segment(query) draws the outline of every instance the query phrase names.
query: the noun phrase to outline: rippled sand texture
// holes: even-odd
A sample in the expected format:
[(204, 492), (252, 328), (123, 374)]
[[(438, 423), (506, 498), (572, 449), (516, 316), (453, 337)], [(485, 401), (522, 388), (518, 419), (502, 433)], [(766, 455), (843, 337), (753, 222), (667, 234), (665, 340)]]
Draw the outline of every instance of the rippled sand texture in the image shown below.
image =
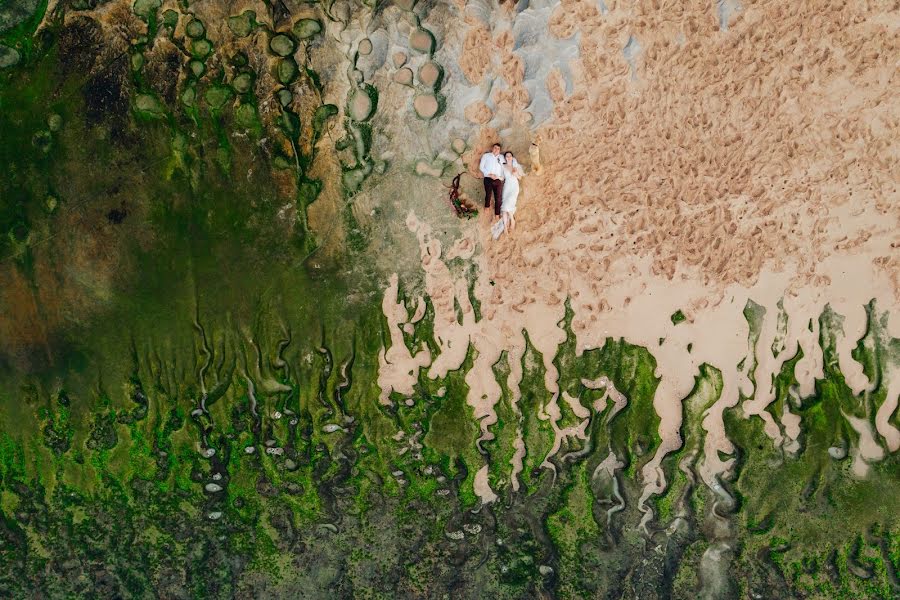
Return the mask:
[[(520, 4), (521, 11), (474, 2), (459, 10), (467, 25), (454, 41), (449, 30), (443, 44), (459, 48), (457, 94), (448, 96), (448, 115), (463, 113), (470, 126), (468, 165), (475, 174), (480, 144), (499, 134), (525, 164), (529, 141), (539, 137), (543, 172), (524, 179), (515, 234), (491, 243), (485, 217), (475, 227), (483, 321), (450, 327), (459, 335), (454, 354), (467, 336), (485, 365), (475, 364), (473, 380), (483, 381), (501, 350), (519, 348), (523, 329), (541, 349), (547, 363), (547, 388), (553, 395), (542, 418), (554, 419), (559, 400), (552, 358), (566, 335), (559, 325), (569, 300), (579, 352), (619, 337), (650, 350), (658, 362), (659, 385), (653, 405), (661, 419), (658, 453), (643, 469), (644, 500), (667, 487), (660, 461), (681, 445), (682, 404), (704, 362), (723, 371), (723, 393), (704, 416), (705, 440), (701, 476), (710, 487), (733, 463), (721, 413), (745, 397), (742, 415), (762, 418), (772, 442), (790, 452), (801, 430), (800, 418), (789, 411), (777, 419), (766, 408), (774, 399), (773, 377), (800, 348), (804, 354), (795, 369), (800, 396), (811, 396), (823, 365), (817, 321), (829, 305), (843, 319), (835, 350), (849, 387), (861, 398), (872, 385), (851, 353), (867, 330), (866, 304), (875, 299), (876, 314), (887, 314), (887, 335), (900, 338), (900, 196), (897, 192), (898, 168), (897, 30), (900, 18), (889, 3), (746, 3), (736, 12), (719, 12), (717, 2), (623, 2), (590, 0)], [(897, 382), (869, 419), (847, 418), (860, 437), (853, 471), (864, 476), (867, 462), (883, 458), (881, 443), (896, 452), (899, 434), (889, 420), (896, 408)], [(485, 427), (498, 391), (486, 382), (474, 387), (469, 401)], [(454, 287), (449, 282), (427, 289), (436, 305), (453, 302)], [(762, 309), (757, 331), (752, 331), (743, 311), (750, 301)], [(427, 274), (437, 254), (422, 252)], [(681, 309), (687, 320), (676, 325), (669, 317)], [(558, 436), (579, 434), (554, 428)]]

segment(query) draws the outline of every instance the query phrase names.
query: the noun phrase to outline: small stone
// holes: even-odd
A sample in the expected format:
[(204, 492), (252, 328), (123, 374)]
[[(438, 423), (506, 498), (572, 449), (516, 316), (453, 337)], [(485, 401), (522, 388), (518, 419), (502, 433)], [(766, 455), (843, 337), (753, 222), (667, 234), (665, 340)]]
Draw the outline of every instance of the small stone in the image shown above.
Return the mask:
[(366, 56), (372, 53), (373, 47), (371, 40), (367, 38), (361, 40), (358, 47), (358, 51), (361, 56)]
[(396, 470), (391, 472), (394, 477), (399, 477), (403, 476), (403, 471), (401, 470)]
[(211, 520), (216, 520), (220, 519), (223, 515), (224, 514), (220, 511), (209, 512), (208, 517)]
[(454, 540), (460, 540), (464, 539), (464, 534), (462, 530), (456, 530), (458, 531), (448, 532), (446, 535), (449, 539)]
[(275, 411), (272, 416), (273, 420), (277, 420), (281, 419), (282, 415), (282, 413), (278, 411)]
[(264, 443), (265, 446), (267, 447), (271, 447), (275, 446), (277, 442), (273, 439), (267, 439)]
[(246, 454), (253, 454), (255, 451), (255, 447), (253, 446), (249, 446), (244, 448), (244, 450)]
[(223, 478), (222, 477), (221, 473), (215, 473), (212, 477), (213, 480), (215, 481), (219, 481)]
[(553, 572), (553, 568), (547, 565), (540, 565), (538, 569), (541, 575), (546, 577), (547, 576), (551, 575)]
[(216, 454), (216, 450), (213, 448), (207, 448), (203, 453), (203, 454), (206, 458), (210, 458)]
[(205, 489), (207, 492), (214, 493), (221, 491), (223, 488), (219, 484), (213, 483), (209, 483), (205, 485)]
[(270, 48), (277, 56), (286, 57), (292, 54), (294, 50), (294, 42), (287, 36), (283, 34), (275, 35), (270, 42)]
[(341, 428), (340, 426), (336, 424), (327, 424), (323, 426), (323, 431), (326, 433), (333, 433), (342, 429)]
[(452, 141), (451, 146), (453, 150), (456, 154), (460, 155), (464, 153), (466, 149), (466, 144), (464, 140), (460, 138), (457, 138)]
[(446, 496), (450, 494), (450, 490), (448, 489), (440, 489), (436, 491), (436, 495), (441, 496)]
[(280, 456), (284, 454), (284, 449), (280, 447), (276, 447), (272, 448), (267, 448), (266, 453), (275, 456)]
[(407, 54), (403, 52), (398, 51), (393, 54), (392, 58), (395, 68), (399, 68), (405, 65), (408, 59)]
[(284, 465), (285, 469), (289, 471), (295, 471), (298, 467), (298, 465), (294, 460), (290, 459), (286, 459)]
[(411, 398), (409, 398), (405, 400), (405, 405), (409, 407), (415, 406), (414, 405), (415, 403), (413, 399)]

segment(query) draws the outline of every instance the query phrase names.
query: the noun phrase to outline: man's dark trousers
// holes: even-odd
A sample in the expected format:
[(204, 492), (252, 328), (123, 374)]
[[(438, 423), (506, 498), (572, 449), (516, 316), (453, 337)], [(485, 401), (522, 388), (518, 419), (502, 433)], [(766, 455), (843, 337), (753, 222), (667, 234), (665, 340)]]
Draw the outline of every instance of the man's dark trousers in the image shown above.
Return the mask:
[(494, 197), (494, 209), (495, 215), (499, 216), (501, 211), (503, 181), (499, 179), (493, 179), (486, 177), (482, 180), (484, 181), (485, 197), (485, 208), (490, 208), (491, 193)]

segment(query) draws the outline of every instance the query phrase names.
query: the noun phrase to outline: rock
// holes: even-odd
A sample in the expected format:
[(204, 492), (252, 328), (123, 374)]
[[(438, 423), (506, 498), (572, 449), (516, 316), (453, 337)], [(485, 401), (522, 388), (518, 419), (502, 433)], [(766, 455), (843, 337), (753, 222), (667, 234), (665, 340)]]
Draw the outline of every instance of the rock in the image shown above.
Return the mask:
[(56, 132), (60, 130), (62, 126), (63, 122), (62, 118), (59, 114), (53, 113), (47, 118), (47, 123), (48, 127), (51, 132)]
[(425, 29), (419, 28), (412, 32), (409, 37), (409, 44), (412, 49), (422, 53), (426, 53), (430, 54), (434, 51), (435, 43), (434, 37), (431, 32)]
[(210, 493), (214, 493), (222, 491), (222, 486), (218, 484), (214, 483), (209, 483), (205, 485), (205, 490)]
[(397, 83), (404, 85), (411, 86), (413, 82), (413, 73), (411, 69), (404, 67), (396, 72), (393, 77), (393, 80)]
[(357, 89), (352, 93), (348, 108), (348, 113), (352, 120), (362, 122), (368, 120), (374, 112), (375, 106), (366, 90), (362, 89)]
[(464, 140), (460, 138), (456, 138), (451, 142), (451, 147), (456, 154), (461, 155), (465, 152), (466, 148), (466, 144)]
[(551, 567), (547, 565), (540, 565), (538, 569), (540, 574), (545, 577), (550, 575), (554, 572), (552, 568), (553, 567)]
[(418, 69), (418, 78), (420, 83), (425, 86), (433, 89), (437, 87), (442, 74), (441, 69), (438, 64), (432, 61), (427, 61)]
[(277, 55), (283, 57), (290, 56), (294, 51), (294, 42), (287, 36), (283, 34), (280, 34), (273, 37), (269, 45), (271, 50)]
[(316, 35), (322, 31), (322, 27), (321, 22), (315, 19), (305, 18), (306, 19), (301, 19), (293, 26), (293, 32), (298, 39), (308, 39)]
[(290, 459), (286, 459), (284, 465), (285, 469), (289, 471), (294, 471), (298, 468), (298, 464), (294, 460)]
[(339, 425), (333, 424), (327, 424), (323, 426), (323, 431), (326, 433), (333, 433), (342, 429)]
[(247, 455), (255, 453), (255, 447), (253, 446), (246, 446), (244, 450)]
[(406, 53), (398, 51), (394, 53), (392, 58), (394, 66), (397, 68), (399, 68), (405, 65), (408, 59)]
[(847, 454), (846, 448), (836, 446), (828, 447), (828, 453), (831, 458), (835, 460), (842, 460), (846, 458)]
[(420, 118), (427, 119), (433, 118), (439, 112), (439, 103), (436, 97), (432, 94), (423, 94), (418, 96), (414, 99), (413, 106), (416, 113)]
[(224, 514), (220, 511), (209, 512), (208, 517), (211, 520), (216, 520), (220, 519), (223, 515)]
[(358, 46), (358, 51), (360, 55), (364, 56), (368, 56), (373, 51), (373, 46), (371, 40), (366, 38), (361, 40)]

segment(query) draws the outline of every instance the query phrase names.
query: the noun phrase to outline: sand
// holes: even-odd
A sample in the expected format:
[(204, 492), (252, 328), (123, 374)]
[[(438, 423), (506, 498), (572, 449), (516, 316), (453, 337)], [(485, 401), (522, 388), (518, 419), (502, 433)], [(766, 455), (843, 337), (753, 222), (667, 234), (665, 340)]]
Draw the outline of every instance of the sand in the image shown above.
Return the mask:
[[(795, 368), (799, 398), (811, 395), (823, 368), (817, 321), (827, 306), (842, 317), (843, 333), (836, 338), (838, 363), (853, 393), (860, 397), (860, 410), (846, 419), (860, 435), (854, 471), (862, 477), (864, 464), (877, 460), (900, 446), (900, 433), (889, 421), (898, 404), (897, 370), (887, 374), (888, 400), (874, 410), (875, 432), (865, 415), (863, 396), (873, 385), (851, 353), (866, 330), (866, 304), (874, 299), (878, 315), (887, 314), (887, 335), (900, 338), (900, 197), (897, 193), (898, 99), (886, 90), (896, 85), (897, 15), (874, 18), (850, 3), (806, 7), (770, 2), (749, 4), (721, 29), (711, 2), (653, 8), (609, 1), (603, 16), (594, 1), (566, 1), (553, 8), (549, 29), (558, 39), (579, 35), (580, 58), (570, 62), (574, 83), (568, 94), (557, 71), (546, 78), (554, 104), (550, 120), (529, 130), (532, 83), (502, 15), (494, 12), (490, 28), (473, 13), (459, 35), (458, 67), (470, 84), (494, 82), (488, 101), (476, 100), (459, 107), (472, 129), (465, 160), (476, 178), (479, 152), (501, 131), (511, 138), (540, 139), (541, 172), (524, 179), (515, 233), (492, 242), (485, 217), (464, 234), (477, 242), (475, 295), (481, 303), (483, 320), (474, 322), (465, 281), (452, 278), (424, 220), (412, 214), (407, 223), (419, 238), (427, 292), (439, 313), (435, 327), (441, 348), (428, 374), (437, 377), (461, 365), (470, 343), (479, 354), (467, 380), (473, 386), (468, 399), (485, 434), (499, 396), (490, 367), (502, 351), (521, 352), (523, 329), (544, 357), (551, 400), (538, 416), (552, 421), (557, 438), (579, 432), (558, 430), (558, 375), (552, 361), (565, 334), (559, 326), (567, 298), (571, 304), (578, 351), (600, 347), (609, 336), (648, 348), (657, 360), (660, 381), (653, 404), (660, 418), (661, 446), (642, 470), (643, 502), (666, 489), (662, 458), (681, 447), (682, 404), (704, 362), (722, 371), (723, 393), (702, 418), (704, 439), (698, 474), (713, 489), (734, 464), (721, 413), (746, 398), (740, 412), (747, 418), (761, 418), (773, 444), (794, 450), (803, 423), (789, 409), (778, 421), (768, 409), (774, 398), (773, 377), (799, 349), (804, 355)], [(749, 300), (766, 309), (755, 346), (743, 311)], [(680, 309), (688, 320), (675, 326), (669, 316)], [(454, 298), (464, 311), (463, 323), (455, 320)], [(528, 145), (516, 152), (525, 163)]]

